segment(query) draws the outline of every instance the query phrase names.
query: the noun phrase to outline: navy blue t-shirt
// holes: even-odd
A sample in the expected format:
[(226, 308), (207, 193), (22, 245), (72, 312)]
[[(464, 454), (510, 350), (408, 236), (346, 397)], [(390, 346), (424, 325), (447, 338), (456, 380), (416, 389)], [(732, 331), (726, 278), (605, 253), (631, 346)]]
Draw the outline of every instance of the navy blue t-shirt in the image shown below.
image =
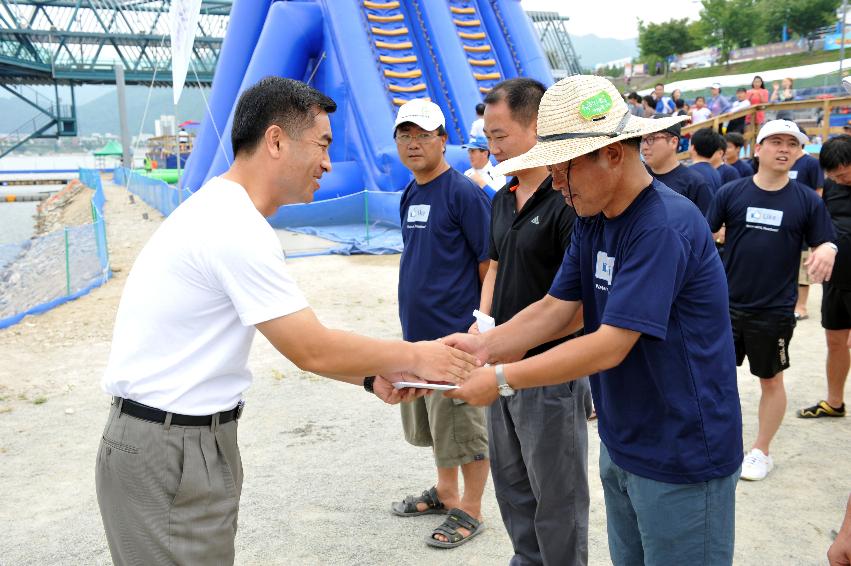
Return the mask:
[(722, 184), (720, 175), (716, 169), (708, 162), (698, 162), (693, 164), (689, 167), (692, 171), (700, 174), (707, 182), (712, 190), (713, 195)]
[(409, 341), (432, 340), (455, 332), (466, 331), (473, 322), (473, 310), (479, 307), (480, 297), (479, 263), (488, 259), (491, 202), (480, 188), (458, 171), (451, 168), (427, 184), (418, 185), (414, 179), (403, 191), (400, 206), (403, 248), (400, 266), (398, 293), (400, 318), (404, 339)]
[(602, 324), (640, 332), (640, 338), (621, 364), (592, 376), (591, 385), (597, 413), (599, 434), (613, 461), (625, 470), (647, 478), (670, 483), (697, 483), (733, 474), (743, 459), (741, 413), (736, 378), (736, 364), (724, 271), (707, 224), (699, 210), (685, 198), (655, 180), (617, 218), (607, 219), (601, 214), (576, 220), (570, 245), (549, 293), (559, 300), (582, 300), (586, 333), (597, 331)]
[(810, 155), (804, 154), (795, 161), (789, 173), (789, 178), (814, 190), (823, 188), (824, 184), (824, 176), (818, 160)]
[(802, 244), (816, 246), (836, 238), (826, 206), (814, 191), (792, 180), (780, 190), (770, 191), (760, 189), (750, 177), (724, 185), (715, 196), (707, 216), (710, 228), (714, 233), (726, 224), (723, 261), (728, 281), (731, 308), (748, 312), (779, 311), (791, 314), (795, 306), (797, 295), (797, 282)]
[(680, 164), (672, 170), (664, 174), (657, 174), (648, 168), (648, 172), (663, 184), (689, 199), (700, 209), (701, 213), (705, 215), (711, 202), (714, 192), (704, 178), (699, 174)]
[(750, 164), (740, 159), (739, 159), (730, 166), (734, 167), (739, 173), (741, 178), (752, 176), (754, 175), (754, 171)]
[(721, 179), (721, 185), (725, 184), (728, 182), (736, 180), (741, 178), (740, 172), (730, 165), (724, 164), (722, 163), (717, 170)]

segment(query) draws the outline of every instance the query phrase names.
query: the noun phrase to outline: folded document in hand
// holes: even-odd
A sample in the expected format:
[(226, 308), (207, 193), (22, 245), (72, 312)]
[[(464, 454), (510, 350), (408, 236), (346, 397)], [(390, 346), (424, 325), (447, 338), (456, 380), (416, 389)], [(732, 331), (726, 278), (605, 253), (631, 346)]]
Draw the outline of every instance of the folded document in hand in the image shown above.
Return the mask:
[(450, 384), (446, 384), (423, 382), (411, 382), (402, 381), (393, 383), (393, 386), (397, 389), (401, 389), (410, 387), (415, 388), (420, 388), (438, 390), (443, 391), (455, 389), (459, 389), (459, 386)]

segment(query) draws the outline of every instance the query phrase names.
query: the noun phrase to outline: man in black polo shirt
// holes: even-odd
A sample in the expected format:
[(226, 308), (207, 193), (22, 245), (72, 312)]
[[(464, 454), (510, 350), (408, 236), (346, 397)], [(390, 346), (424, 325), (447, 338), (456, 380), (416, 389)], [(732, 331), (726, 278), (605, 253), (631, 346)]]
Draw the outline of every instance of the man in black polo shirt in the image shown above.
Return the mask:
[[(498, 504), (515, 552), (512, 564), (583, 565), (587, 563), (587, 546), (589, 499), (587, 476), (587, 416), (591, 413), (590, 389), (586, 378), (575, 382), (518, 391), (513, 395), (497, 399), (487, 412), (492, 475)], [(561, 263), (571, 235), (575, 214), (558, 192), (552, 190), (552, 180), (544, 166), (519, 172), (494, 198), (491, 221), (490, 266), (483, 283), (480, 311), (493, 315), (497, 324), (505, 323), (521, 310), (545, 296)], [(486, 96), (485, 129), (492, 155), (500, 162), (524, 153), (536, 144), (537, 109), (546, 87), (532, 79), (518, 78), (501, 82)], [(535, 355), (564, 340), (560, 339), (529, 351), (527, 355)], [(571, 330), (576, 330), (582, 325), (578, 316)]]
[(707, 218), (711, 231), (717, 232), (725, 225), (725, 249), (722, 259), (728, 279), (730, 312), (738, 366), (748, 357), (751, 373), (760, 378), (761, 391), (758, 432), (752, 448), (743, 460), (741, 479), (756, 481), (764, 479), (774, 466), (769, 447), (781, 424), (786, 408), (786, 395), (782, 372), (790, 367), (788, 346), (795, 326), (794, 309), (797, 292), (797, 279), (801, 247), (805, 241), (813, 250), (806, 264), (811, 278), (816, 284), (830, 278), (836, 252), (835, 234), (824, 204), (814, 191), (787, 177), (795, 156), (806, 139), (794, 123), (786, 120), (774, 120), (765, 124), (758, 134), (756, 149), (760, 159), (759, 171), (752, 177), (727, 183), (719, 190), (712, 202)]
[(641, 142), (640, 149), (649, 173), (655, 178), (673, 190), (689, 199), (700, 209), (701, 213), (706, 214), (713, 196), (713, 190), (702, 175), (681, 164), (677, 157), (677, 153), (681, 134), (681, 124), (675, 124), (659, 132), (643, 136)]
[(826, 371), (827, 375), (827, 397), (816, 404), (798, 411), (798, 416), (802, 418), (845, 417), (844, 389), (851, 364), (849, 337), (851, 326), (851, 135), (843, 134), (826, 141), (820, 152), (819, 161), (827, 179), (824, 183), (823, 199), (837, 233), (838, 252), (830, 280), (823, 283), (822, 311), (822, 325), (825, 330), (827, 349)]

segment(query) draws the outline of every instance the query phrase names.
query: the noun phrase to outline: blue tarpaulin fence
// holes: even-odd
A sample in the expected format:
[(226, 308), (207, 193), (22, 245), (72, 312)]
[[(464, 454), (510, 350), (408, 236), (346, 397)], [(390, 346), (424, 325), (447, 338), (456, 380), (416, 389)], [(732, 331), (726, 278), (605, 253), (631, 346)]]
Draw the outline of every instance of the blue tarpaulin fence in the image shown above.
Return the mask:
[(0, 329), (14, 325), (28, 315), (40, 314), (64, 303), (84, 295), (107, 281), (111, 275), (103, 209), (105, 198), (98, 170), (79, 169), (80, 182), (94, 190), (92, 201), (92, 223), (80, 226), (67, 227), (49, 234), (14, 244), (0, 246)]
[(182, 191), (160, 180), (147, 177), (123, 168), (115, 168), (114, 173), (114, 183), (126, 186), (128, 190), (138, 196), (146, 203), (167, 217), (177, 208), (182, 201), (187, 199), (192, 195), (191, 191), (184, 189)]

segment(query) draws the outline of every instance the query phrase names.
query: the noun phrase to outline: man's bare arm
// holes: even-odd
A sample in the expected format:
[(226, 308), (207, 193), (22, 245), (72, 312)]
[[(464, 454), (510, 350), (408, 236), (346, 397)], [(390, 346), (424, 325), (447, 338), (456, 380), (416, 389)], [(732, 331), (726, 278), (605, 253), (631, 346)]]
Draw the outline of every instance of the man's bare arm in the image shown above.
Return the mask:
[(272, 344), (281, 353), (301, 369), (352, 383), (362, 383), (363, 376), (380, 374), (385, 376), (409, 372), (425, 379), (456, 382), (476, 367), (475, 357), (438, 342), (425, 342), (411, 343), (394, 340), (380, 340), (325, 327), (316, 317), (311, 308), (306, 309), (256, 325), (258, 329)]

